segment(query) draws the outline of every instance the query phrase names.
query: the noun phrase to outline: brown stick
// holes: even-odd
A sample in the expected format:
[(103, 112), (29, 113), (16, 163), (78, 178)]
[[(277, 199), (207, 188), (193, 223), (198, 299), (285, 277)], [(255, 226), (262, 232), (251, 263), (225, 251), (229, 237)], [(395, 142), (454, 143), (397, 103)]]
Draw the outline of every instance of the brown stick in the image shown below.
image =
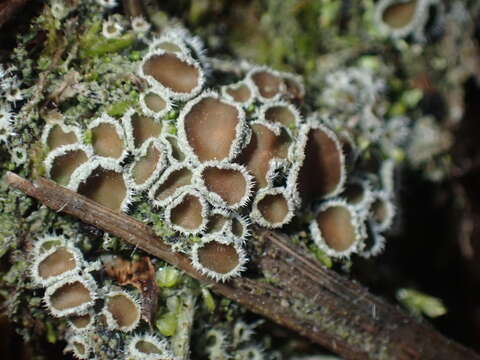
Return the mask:
[(123, 7), (123, 11), (127, 16), (131, 18), (138, 17), (142, 17), (145, 15), (142, 3), (142, 1), (138, 0), (124, 0), (122, 1)]
[(23, 7), (25, 6), (25, 4), (30, 0), (9, 0), (2, 2), (0, 5), (0, 28), (18, 11)]
[(85, 222), (111, 233), (183, 270), (191, 276), (211, 285), (212, 290), (237, 302), (249, 309), (297, 332), (339, 354), (346, 359), (447, 359), (451, 360), (462, 359), (474, 360), (480, 358), (476, 353), (444, 337), (426, 324), (419, 322), (405, 313), (371, 294), (360, 285), (347, 279), (332, 271), (320, 266), (299, 249), (293, 247), (284, 236), (270, 231), (260, 230), (249, 265), (263, 275), (262, 282), (246, 276), (224, 283), (217, 283), (197, 273), (186, 256), (171, 251), (168, 245), (155, 235), (149, 227), (128, 216), (114, 212), (78, 194), (41, 177), (33, 183), (9, 172), (6, 177), (7, 183), (40, 201), (53, 210), (70, 214)]

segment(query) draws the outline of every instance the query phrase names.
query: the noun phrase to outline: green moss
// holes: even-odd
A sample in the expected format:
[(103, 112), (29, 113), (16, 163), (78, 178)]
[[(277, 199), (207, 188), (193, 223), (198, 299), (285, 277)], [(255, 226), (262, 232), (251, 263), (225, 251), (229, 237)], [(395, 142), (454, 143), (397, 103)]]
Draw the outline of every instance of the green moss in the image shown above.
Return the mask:
[(51, 322), (47, 322), (46, 325), (47, 331), (46, 335), (47, 337), (47, 341), (50, 343), (56, 343), (56, 342), (58, 339), (58, 337), (55, 330), (55, 325)]
[(54, 54), (59, 50), (58, 42), (60, 41), (58, 30), (59, 30), (60, 25), (52, 15), (47, 7), (44, 12), (37, 20), (40, 25), (42, 30), (46, 33), (46, 39), (45, 45), (42, 52), (45, 57), (45, 59)]
[(431, 318), (434, 318), (445, 315), (447, 313), (447, 309), (443, 303), (441, 299), (431, 296), (414, 289), (409, 289), (403, 288), (398, 290), (396, 294), (397, 300), (405, 306), (413, 315), (418, 316), (424, 315)]
[(17, 253), (16, 255), (18, 256), (17, 261), (13, 263), (9, 270), (2, 277), (2, 282), (11, 286), (15, 286), (20, 285), (25, 282), (25, 277), (28, 273), (27, 272), (29, 267), (29, 263), (24, 254)]
[(41, 56), (38, 61), (37, 64), (37, 68), (40, 70), (47, 70), (50, 66), (52, 62), (52, 58), (48, 56)]
[(174, 287), (180, 283), (181, 279), (181, 272), (174, 268), (169, 266), (165, 266), (157, 271), (156, 276), (156, 283), (159, 287), (164, 288), (169, 288)]
[(80, 52), (80, 56), (83, 58), (94, 57), (103, 55), (111, 53), (116, 53), (131, 47), (136, 39), (136, 34), (129, 32), (116, 39), (97, 39), (97, 41), (93, 43), (83, 46)]
[(120, 117), (125, 114), (126, 111), (132, 106), (132, 102), (130, 101), (123, 101), (110, 105), (107, 110), (107, 114), (114, 117)]
[(170, 110), (166, 116), (166, 119), (169, 120), (174, 120), (178, 117), (179, 113), (178, 110), (171, 110), (171, 112)]
[(206, 307), (209, 312), (214, 312), (216, 307), (216, 303), (214, 298), (211, 293), (207, 288), (202, 287), (201, 292), (202, 297), (204, 306)]
[(88, 145), (92, 145), (93, 143), (93, 133), (90, 129), (86, 129), (83, 136), (83, 142)]
[(316, 259), (321, 263), (328, 268), (330, 268), (333, 266), (333, 262), (331, 258), (325, 254), (322, 250), (312, 243), (309, 247), (309, 250), (314, 254)]
[(175, 312), (168, 312), (162, 315), (161, 315), (159, 319), (155, 322), (155, 325), (158, 331), (163, 335), (169, 337), (174, 335), (177, 329), (177, 313)]
[(98, 37), (100, 36), (100, 32), (102, 27), (102, 21), (98, 18), (94, 18), (87, 21), (84, 26), (86, 27), (85, 31), (80, 35), (79, 40), (79, 47), (81, 51), (89, 48), (94, 45), (95, 42), (98, 41)]
[(129, 55), (129, 59), (132, 61), (138, 61), (142, 59), (142, 53), (139, 51), (131, 51)]
[(401, 96), (400, 101), (404, 103), (407, 107), (411, 108), (415, 108), (419, 103), (423, 97), (423, 92), (419, 89), (406, 89)]

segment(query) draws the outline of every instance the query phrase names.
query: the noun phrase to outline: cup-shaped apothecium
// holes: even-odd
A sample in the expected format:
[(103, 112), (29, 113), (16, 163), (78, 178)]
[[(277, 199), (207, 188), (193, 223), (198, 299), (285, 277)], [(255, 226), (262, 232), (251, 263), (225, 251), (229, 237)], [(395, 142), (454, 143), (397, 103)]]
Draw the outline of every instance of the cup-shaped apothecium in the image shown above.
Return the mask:
[(108, 327), (113, 330), (119, 330), (127, 332), (134, 330), (139, 323), (141, 315), (141, 306), (139, 301), (135, 296), (124, 290), (112, 290), (105, 295), (105, 301), (104, 308), (102, 312), (105, 316)]
[(47, 287), (44, 297), (44, 300), (50, 312), (57, 317), (62, 317), (74, 314), (83, 314), (90, 308), (93, 306), (97, 297), (96, 291), (97, 289), (96, 282), (90, 274), (87, 274), (82, 276), (78, 275), (67, 277)]
[(194, 245), (192, 249), (192, 263), (194, 267), (202, 273), (219, 281), (224, 281), (234, 276), (238, 275), (242, 272), (247, 261), (246, 255), (239, 242), (235, 237), (212, 235), (208, 235), (203, 238), (201, 242)]
[(133, 336), (126, 346), (126, 351), (127, 359), (131, 358), (134, 359), (145, 359), (149, 360), (152, 359), (166, 360), (173, 359), (174, 355), (169, 348), (168, 342), (164, 339), (160, 340), (157, 336), (146, 333), (138, 335)]
[[(77, 127), (59, 121), (46, 127), (42, 139), (49, 153), (45, 161), (47, 175), (54, 180), (115, 211), (128, 211), (133, 199), (146, 199), (162, 224), (158, 228), (180, 234), (173, 250), (187, 253), (197, 268), (208, 276), (223, 280), (240, 273), (247, 258), (242, 247), (249, 240), (251, 223), (274, 229), (282, 229), (298, 215), (300, 224), (315, 219), (310, 225), (311, 237), (328, 255), (342, 257), (355, 253), (371, 256), (373, 252), (365, 248), (367, 233), (383, 240), (381, 233), (389, 227), (394, 213), (390, 204), (393, 196), (391, 183), (385, 188), (381, 169), (372, 170), (359, 165), (358, 140), (366, 128), (370, 133), (362, 135), (371, 142), (375, 141), (373, 134), (381, 133), (381, 121), (370, 122), (369, 127), (362, 123), (364, 113), (373, 114), (372, 108), (378, 101), (384, 84), (369, 73), (352, 68), (330, 74), (325, 84), (326, 88), (318, 100), (328, 109), (335, 108), (328, 117), (323, 113), (309, 113), (302, 105), (306, 90), (297, 76), (268, 68), (248, 65), (227, 77), (233, 81), (204, 89), (206, 83), (212, 84), (210, 61), (205, 55), (199, 41), (182, 30), (174, 30), (151, 40), (138, 66), (139, 99), (122, 113), (110, 116), (105, 113), (85, 120)], [(343, 105), (336, 108), (338, 93)], [(396, 0), (404, 6), (408, 1)]]

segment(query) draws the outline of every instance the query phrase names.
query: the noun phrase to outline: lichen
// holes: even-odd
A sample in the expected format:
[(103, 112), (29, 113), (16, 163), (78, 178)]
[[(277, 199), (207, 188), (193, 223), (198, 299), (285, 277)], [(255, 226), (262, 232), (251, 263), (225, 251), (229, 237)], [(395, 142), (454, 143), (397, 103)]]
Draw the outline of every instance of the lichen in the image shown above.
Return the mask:
[[(470, 50), (463, 29), (473, 28), (464, 6), (455, 1), (455, 12), (445, 13), (439, 1), (423, 0), (414, 21), (401, 33), (384, 28), (383, 9), (394, 0), (354, 2), (345, 10), (338, 1), (324, 0), (315, 2), (265, 1), (261, 9), (257, 2), (238, 3), (193, 1), (182, 19), (196, 30), (191, 33), (150, 7), (146, 18), (121, 16), (114, 0), (65, 2), (51, 0), (25, 33), (18, 36), (16, 47), (0, 68), (0, 176), (10, 169), (29, 179), (44, 175), (147, 224), (174, 250), (187, 254), (199, 270), (221, 281), (240, 274), (248, 259), (247, 246), (257, 240), (251, 234), (252, 223), (288, 232), (293, 242), (311, 252), (325, 267), (351, 263), (343, 258), (355, 253), (366, 258), (379, 254), (385, 246), (398, 195), (393, 173), (406, 163), (422, 171), (429, 179), (442, 180), (451, 165), (448, 155), (452, 140), (437, 119), (424, 116), (418, 106), (429, 91), (408, 81), (427, 66), (433, 79), (446, 78), (443, 86), (459, 97), (462, 81), (472, 72), (458, 70), (467, 60), (461, 56)], [(106, 359), (120, 357), (135, 344), (132, 335), (95, 311), (103, 307), (112, 291), (127, 291), (133, 300), (142, 297), (141, 291), (129, 285), (120, 285), (95, 264), (115, 255), (132, 262), (145, 254), (119, 239), (47, 209), (0, 182), (0, 257), (11, 265), (1, 273), (1, 295), (7, 299), (8, 313), (26, 339), (43, 332), (51, 343), (65, 338), (78, 357), (80, 342), (86, 351)], [(238, 320), (244, 312), (226, 299), (217, 298), (186, 276), (151, 256), (157, 274), (153, 286), (159, 293), (153, 319), (134, 322), (140, 336), (180, 356), (188, 355), (191, 336), (199, 345), (213, 335), (219, 343), (192, 350), (214, 359), (227, 358), (227, 348), (235, 359), (267, 357), (253, 337), (234, 335), (242, 325), (249, 335), (254, 327)], [(86, 261), (64, 276), (70, 280), (94, 282), (90, 299), (70, 313), (53, 310), (58, 319), (49, 316), (42, 305), (42, 296), (49, 307), (62, 278), (40, 279), (31, 276), (35, 244), (47, 236), (61, 236), (67, 248)], [(320, 214), (330, 203), (349, 210), (354, 239), (346, 251), (335, 248), (318, 227)], [(203, 26), (213, 10), (244, 18), (235, 27), (221, 30), (216, 25)], [(336, 332), (353, 343), (357, 339), (324, 309), (313, 314), (324, 327), (337, 326)], [(91, 312), (98, 317), (88, 331), (67, 327), (68, 321)], [(235, 57), (231, 62), (207, 56), (205, 47), (215, 56), (228, 44)], [(445, 48), (460, 42), (462, 49), (448, 64), (443, 61)], [(360, 201), (351, 194), (354, 182), (364, 185), (364, 199)], [(439, 43), (424, 41), (439, 37), (448, 24), (453, 30)], [(426, 5), (439, 8), (436, 14), (425, 14)], [(264, 280), (273, 284), (278, 280), (270, 274), (263, 274)], [(452, 109), (454, 119), (462, 117), (459, 107)], [(299, 316), (310, 312), (293, 304)], [(193, 321), (200, 321), (199, 330), (191, 330)], [(161, 71), (167, 66), (175, 77)], [(304, 75), (305, 83), (292, 70)]]

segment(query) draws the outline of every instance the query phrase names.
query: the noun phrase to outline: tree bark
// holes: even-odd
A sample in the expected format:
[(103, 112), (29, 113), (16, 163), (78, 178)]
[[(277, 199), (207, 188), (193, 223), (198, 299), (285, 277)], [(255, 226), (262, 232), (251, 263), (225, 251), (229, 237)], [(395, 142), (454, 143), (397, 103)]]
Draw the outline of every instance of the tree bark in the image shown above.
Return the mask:
[[(243, 276), (224, 283), (217, 283), (197, 272), (185, 255), (172, 252), (169, 246), (156, 236), (150, 227), (126, 215), (114, 212), (99, 204), (43, 178), (39, 178), (33, 183), (9, 172), (5, 177), (8, 184), (35, 198), (55, 211), (69, 214), (112, 234), (181, 269), (191, 276), (210, 285), (212, 290), (235, 301), (249, 309), (297, 332), (347, 359), (423, 359), (447, 360), (466, 359), (471, 360), (480, 359), (479, 355), (459, 344), (444, 337), (429, 325), (421, 322), (381, 299), (372, 295), (362, 286), (320, 265), (301, 250), (293, 246), (283, 234), (256, 228), (257, 237), (250, 255), (249, 272)], [(260, 275), (257, 280), (250, 273)]]

